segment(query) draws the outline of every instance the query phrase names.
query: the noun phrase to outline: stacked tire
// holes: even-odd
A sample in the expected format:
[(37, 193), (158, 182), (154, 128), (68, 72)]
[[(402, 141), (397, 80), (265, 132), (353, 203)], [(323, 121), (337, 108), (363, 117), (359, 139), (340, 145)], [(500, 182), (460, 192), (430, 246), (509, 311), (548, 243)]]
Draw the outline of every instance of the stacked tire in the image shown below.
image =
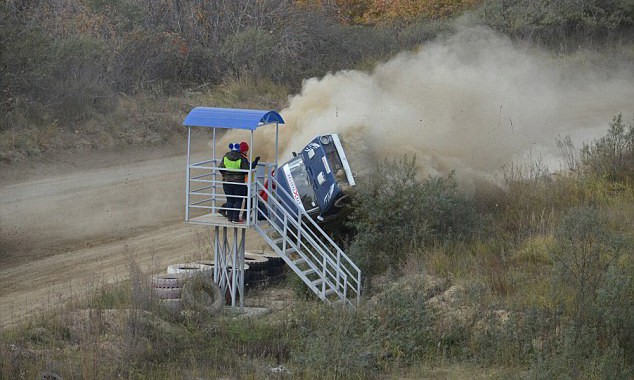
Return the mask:
[(249, 266), (249, 270), (245, 277), (245, 282), (248, 287), (255, 287), (265, 285), (267, 282), (268, 277), (267, 274), (269, 264), (268, 263), (269, 259), (260, 254), (245, 252), (245, 264)]
[(174, 273), (182, 274), (187, 278), (199, 275), (207, 275), (211, 276), (213, 273), (213, 264), (204, 264), (201, 262), (192, 262), (194, 263), (173, 264), (168, 266), (167, 271), (168, 274), (176, 274)]
[(269, 283), (277, 283), (281, 282), (284, 278), (285, 272), (284, 274), (285, 263), (283, 259), (276, 253), (272, 251), (264, 251), (259, 253), (268, 259), (267, 275)]
[(153, 292), (162, 304), (168, 309), (175, 312), (181, 311), (183, 307), (181, 298), (182, 288), (187, 277), (183, 274), (179, 273), (169, 273), (167, 274), (159, 274), (152, 277), (152, 288)]
[(185, 309), (212, 314), (216, 314), (221, 311), (224, 304), (224, 297), (220, 288), (213, 281), (213, 262), (197, 262), (195, 263), (173, 264), (168, 266), (167, 270), (168, 274), (161, 274), (153, 276), (152, 281), (153, 292), (162, 304), (170, 310), (174, 312), (179, 312)]
[(183, 310), (182, 293), (186, 280), (200, 274), (211, 276), (213, 270), (212, 266), (194, 263), (185, 263), (183, 264), (173, 264), (168, 266), (167, 270), (167, 274), (161, 274), (153, 276), (152, 281), (152, 289), (154, 294), (167, 309), (176, 312)]
[(210, 275), (194, 275), (185, 282), (181, 295), (182, 303), (186, 309), (210, 315), (215, 315), (221, 312), (226, 302), (226, 298), (221, 289), (213, 280)]

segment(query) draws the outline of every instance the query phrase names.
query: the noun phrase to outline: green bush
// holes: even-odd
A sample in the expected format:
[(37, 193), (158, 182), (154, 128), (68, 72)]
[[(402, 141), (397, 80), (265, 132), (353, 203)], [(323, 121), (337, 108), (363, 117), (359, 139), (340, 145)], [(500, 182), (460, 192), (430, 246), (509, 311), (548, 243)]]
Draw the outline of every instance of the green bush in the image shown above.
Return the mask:
[(588, 174), (606, 178), (610, 181), (617, 181), (621, 182), (634, 180), (634, 122), (626, 126), (621, 114), (615, 116), (610, 124), (607, 135), (589, 144), (584, 144), (581, 153), (581, 166)]
[(511, 165), (505, 168), (504, 179), (504, 192), (497, 196), (495, 203), (489, 202), (487, 211), (497, 214), (497, 225), (504, 230), (523, 236), (530, 236), (536, 234), (549, 234), (555, 229), (559, 219), (572, 208), (581, 207), (586, 205), (607, 206), (630, 200), (632, 192), (631, 184), (634, 177), (634, 127), (623, 122), (621, 115), (617, 115), (613, 120), (606, 136), (592, 142), (584, 144), (581, 151), (577, 151), (569, 137), (559, 138), (557, 144), (564, 157), (564, 170), (552, 174), (540, 158), (528, 163)]
[(483, 1), (480, 11), (484, 23), (489, 26), (511, 36), (545, 45), (564, 52), (573, 51), (581, 46), (598, 46), (614, 44), (618, 45), (632, 37), (634, 30), (634, 7), (630, 0), (589, 0), (581, 2), (574, 0), (560, 0), (556, 1), (542, 0), (523, 0), (517, 1), (501, 0)]
[(275, 37), (271, 34), (262, 30), (250, 28), (227, 38), (223, 44), (222, 51), (224, 59), (227, 61), (232, 74), (237, 77), (241, 74), (258, 78), (266, 77), (273, 72), (277, 64), (277, 57), (274, 53), (277, 41)]
[(375, 346), (381, 348), (379, 355), (379, 363), (383, 361), (382, 366), (386, 366), (388, 362), (398, 365), (404, 364), (409, 365), (426, 357), (435, 350), (434, 339), (432, 332), (432, 325), (433, 319), (426, 306), (427, 294), (422, 276), (412, 276), (412, 277), (395, 282), (375, 297), (370, 309), (366, 313), (365, 322), (368, 326), (366, 330)]
[(408, 250), (423, 246), (468, 238), (477, 231), (478, 217), (473, 203), (459, 194), (453, 175), (446, 177), (430, 177), (423, 181), (418, 180), (415, 158), (406, 157), (380, 163), (367, 182), (358, 185), (358, 191), (355, 195), (349, 220), (349, 225), (357, 231), (350, 248), (351, 254), (366, 275), (377, 274), (389, 268), (396, 268), (404, 258)]
[(355, 310), (351, 310), (323, 305), (313, 304), (296, 307), (291, 323), (288, 327), (294, 337), (294, 344), (290, 359), (291, 363), (297, 368), (301, 368), (300, 378), (369, 378), (376, 370), (376, 336), (367, 339), (367, 326), (362, 319), (362, 315)]
[[(632, 349), (634, 310), (631, 258), (632, 246), (619, 235), (611, 230), (608, 219), (593, 207), (572, 208), (563, 218), (555, 234), (557, 246), (552, 253), (554, 295), (561, 306), (559, 317), (551, 321), (551, 336), (533, 367), (535, 377), (546, 378), (554, 375), (572, 378), (587, 378), (591, 377), (628, 378), (632, 375), (633, 356)], [(620, 260), (626, 254), (625, 261)]]
[(563, 218), (555, 234), (557, 246), (552, 255), (554, 266), (555, 279), (562, 289), (568, 289), (572, 297), (570, 301), (571, 311), (578, 324), (592, 319), (596, 316), (585, 314), (593, 311), (592, 305), (596, 305), (597, 291), (604, 282), (608, 272), (617, 262), (622, 253), (623, 240), (609, 229), (607, 219), (601, 215), (597, 209), (592, 207), (572, 208)]
[(308, 378), (366, 378), (377, 375), (390, 368), (410, 365), (425, 359), (432, 355), (435, 349), (432, 333), (432, 318), (426, 307), (427, 291), (422, 277), (417, 277), (395, 281), (358, 309), (350, 309), (317, 304), (307, 304), (297, 305), (291, 318), (292, 323), (287, 327), (295, 341), (290, 360), (295, 367), (303, 368), (303, 377)]

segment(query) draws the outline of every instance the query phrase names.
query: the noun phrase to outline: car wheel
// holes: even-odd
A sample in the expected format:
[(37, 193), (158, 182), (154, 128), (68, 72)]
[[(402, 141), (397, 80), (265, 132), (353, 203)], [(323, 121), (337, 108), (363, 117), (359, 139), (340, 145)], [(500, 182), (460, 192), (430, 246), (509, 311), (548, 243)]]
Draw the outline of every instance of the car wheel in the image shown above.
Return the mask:
[(182, 302), (184, 307), (190, 310), (209, 313), (209, 314), (214, 315), (221, 311), (225, 303), (225, 299), (219, 286), (211, 280), (211, 278), (203, 276), (197, 276), (187, 280), (183, 288), (181, 295)]
[(348, 200), (348, 195), (345, 195), (335, 201), (334, 204), (335, 207), (340, 208), (344, 207)]

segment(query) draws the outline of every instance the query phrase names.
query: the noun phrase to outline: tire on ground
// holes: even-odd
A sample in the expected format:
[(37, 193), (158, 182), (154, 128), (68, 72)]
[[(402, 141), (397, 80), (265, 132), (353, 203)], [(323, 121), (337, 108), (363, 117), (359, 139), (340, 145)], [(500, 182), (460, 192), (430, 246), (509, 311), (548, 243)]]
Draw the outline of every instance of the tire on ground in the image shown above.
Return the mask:
[(267, 259), (268, 259), (268, 265), (269, 267), (274, 266), (282, 266), (285, 264), (283, 259), (276, 253), (272, 251), (246, 251), (244, 256), (249, 255), (258, 255), (255, 257), (263, 257)]
[(268, 267), (269, 263), (268, 264), (269, 259), (265, 257), (265, 256), (261, 254), (249, 253), (245, 253), (245, 263), (249, 265), (249, 267), (253, 270), (260, 269), (264, 269)]
[(345, 195), (335, 201), (334, 203), (334, 207), (339, 208), (341, 208), (345, 206), (347, 202), (349, 197), (348, 195)]
[(167, 273), (172, 274), (182, 274), (186, 277), (191, 277), (202, 273), (207, 274), (212, 274), (213, 268), (209, 266), (198, 263), (184, 263), (182, 264), (175, 264), (169, 265), (167, 269)]
[(153, 287), (153, 291), (157, 298), (162, 299), (180, 299), (182, 290), (182, 288), (178, 287)]
[(194, 262), (196, 264), (201, 265), (203, 271), (207, 271), (208, 270), (211, 272), (213, 272), (215, 264), (213, 260), (203, 260)]
[(208, 276), (194, 276), (186, 281), (183, 287), (181, 295), (183, 306), (187, 309), (200, 312), (205, 312), (214, 315), (220, 312), (223, 308), (225, 301), (225, 299), (219, 286)]
[(174, 273), (172, 274), (160, 274), (152, 276), (152, 288), (180, 288), (184, 283), (186, 277), (182, 274)]

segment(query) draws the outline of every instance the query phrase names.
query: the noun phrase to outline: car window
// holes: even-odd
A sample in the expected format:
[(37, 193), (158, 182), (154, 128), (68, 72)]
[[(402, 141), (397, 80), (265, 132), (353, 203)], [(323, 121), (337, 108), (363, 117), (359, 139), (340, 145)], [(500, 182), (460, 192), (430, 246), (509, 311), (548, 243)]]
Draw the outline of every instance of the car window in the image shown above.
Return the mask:
[(288, 166), (298, 191), (303, 205), (306, 211), (310, 211), (318, 206), (317, 205), (314, 192), (308, 177), (308, 174), (302, 159), (298, 156), (287, 164)]
[(334, 144), (330, 142), (330, 144), (324, 146), (324, 150), (331, 170), (335, 173), (340, 169), (344, 168), (343, 167), (341, 160)]

